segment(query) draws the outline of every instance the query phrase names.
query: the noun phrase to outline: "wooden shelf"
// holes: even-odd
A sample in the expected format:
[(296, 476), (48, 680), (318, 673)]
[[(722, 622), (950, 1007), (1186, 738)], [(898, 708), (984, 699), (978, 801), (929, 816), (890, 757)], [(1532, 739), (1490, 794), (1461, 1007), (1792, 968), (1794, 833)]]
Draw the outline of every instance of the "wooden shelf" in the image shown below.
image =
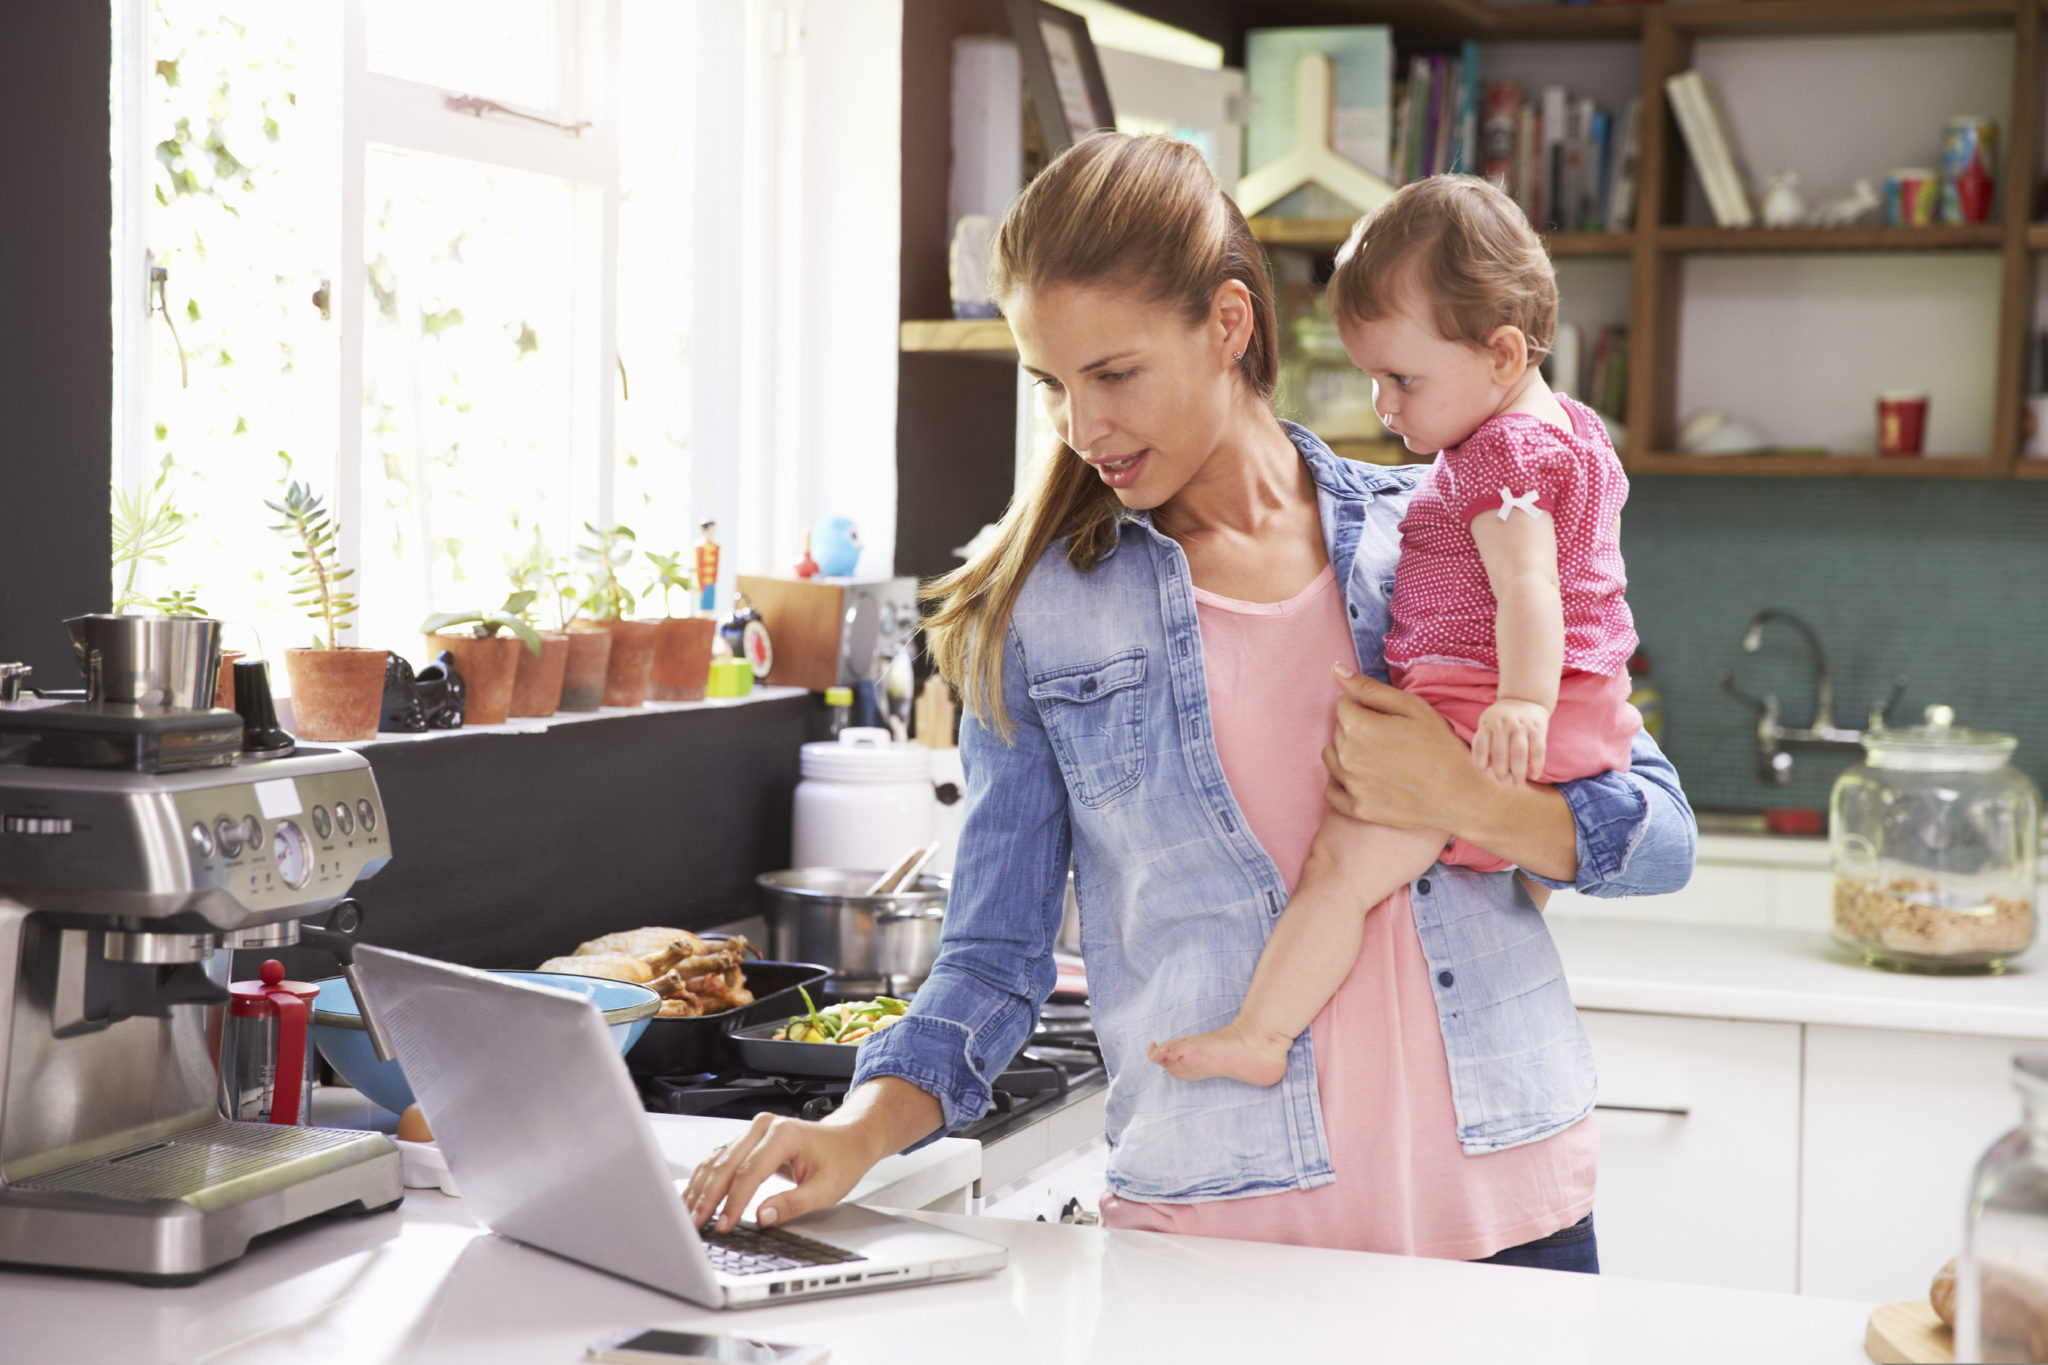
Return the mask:
[[(1254, 236), (1264, 244), (1322, 251), (1334, 251), (1347, 239), (1356, 220), (1348, 218), (1305, 218), (1258, 216), (1247, 220)], [(1625, 256), (1632, 250), (1635, 240), (1633, 233), (1582, 232), (1545, 234), (1543, 240), (1551, 256)]]
[(2033, 224), (2027, 228), (2027, 246), (2033, 250), (2048, 250), (2048, 224)]
[(1638, 39), (1641, 35), (1647, 12), (1662, 6), (1639, 3), (1511, 7), (1493, 8), (1483, 37), (1490, 41), (1533, 40), (1588, 41)]
[[(1652, 238), (1658, 251), (1691, 254), (1746, 253), (1950, 251), (1965, 250), (1997, 251), (2004, 246), (2004, 229), (1996, 223), (1983, 225), (1907, 227), (1771, 228), (1668, 227), (1656, 229)], [(1795, 3), (1799, 0), (1753, 0), (1753, 3)]]
[(949, 353), (958, 355), (1013, 358), (1017, 355), (1014, 340), (1006, 320), (997, 319), (971, 319), (905, 320), (900, 323), (900, 349), (906, 352)]
[(1983, 456), (1927, 456), (1908, 458), (1873, 456), (1750, 455), (1704, 456), (1661, 452), (1627, 459), (1624, 466), (1631, 475), (1658, 474), (1693, 476), (1766, 476), (1820, 478), (1968, 479), (1998, 477), (1995, 461)]
[(2014, 476), (2019, 479), (2048, 480), (2048, 458), (2023, 456), (2014, 462)]
[(2022, 0), (1710, 0), (1706, 3), (1658, 6), (1674, 29), (1697, 36), (1746, 36), (1809, 35), (2009, 26), (2015, 22)]

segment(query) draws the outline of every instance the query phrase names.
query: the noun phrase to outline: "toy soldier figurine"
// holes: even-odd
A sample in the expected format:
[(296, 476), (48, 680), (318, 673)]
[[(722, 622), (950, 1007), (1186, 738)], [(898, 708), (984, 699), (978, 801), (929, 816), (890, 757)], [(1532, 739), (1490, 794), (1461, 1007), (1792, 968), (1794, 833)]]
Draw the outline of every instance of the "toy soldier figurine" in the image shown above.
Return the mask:
[(715, 539), (715, 520), (706, 520), (700, 523), (700, 538), (694, 549), (695, 576), (700, 589), (699, 611), (707, 615), (714, 612), (720, 548)]

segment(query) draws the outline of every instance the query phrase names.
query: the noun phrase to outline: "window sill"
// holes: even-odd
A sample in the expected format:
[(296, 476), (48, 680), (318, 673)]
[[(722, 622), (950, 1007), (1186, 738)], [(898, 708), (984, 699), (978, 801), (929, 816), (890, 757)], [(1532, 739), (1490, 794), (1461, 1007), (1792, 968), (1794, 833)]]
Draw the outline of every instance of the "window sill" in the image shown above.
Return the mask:
[[(797, 687), (758, 685), (745, 697), (711, 699), (689, 702), (647, 702), (639, 707), (603, 707), (593, 712), (559, 712), (549, 717), (517, 718), (498, 725), (466, 725), (458, 729), (418, 732), (380, 732), (374, 739), (357, 741), (314, 741), (322, 745), (354, 749), (389, 744), (408, 744), (461, 738), (467, 736), (534, 735), (560, 728), (617, 719), (678, 712), (726, 710), (810, 695), (806, 690)], [(280, 723), (289, 731), (292, 727), (288, 697), (279, 701)]]

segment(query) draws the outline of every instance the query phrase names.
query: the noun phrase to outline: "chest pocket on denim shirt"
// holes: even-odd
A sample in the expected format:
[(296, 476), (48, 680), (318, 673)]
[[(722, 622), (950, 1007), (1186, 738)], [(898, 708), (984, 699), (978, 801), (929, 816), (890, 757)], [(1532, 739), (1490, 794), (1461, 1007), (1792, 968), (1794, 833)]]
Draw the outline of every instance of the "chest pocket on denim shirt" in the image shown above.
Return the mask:
[(1070, 791), (1084, 806), (1097, 807), (1132, 789), (1143, 778), (1145, 759), (1143, 728), (1146, 651), (1133, 648), (1096, 663), (1055, 670), (1032, 677), (1029, 691), (1045, 723)]

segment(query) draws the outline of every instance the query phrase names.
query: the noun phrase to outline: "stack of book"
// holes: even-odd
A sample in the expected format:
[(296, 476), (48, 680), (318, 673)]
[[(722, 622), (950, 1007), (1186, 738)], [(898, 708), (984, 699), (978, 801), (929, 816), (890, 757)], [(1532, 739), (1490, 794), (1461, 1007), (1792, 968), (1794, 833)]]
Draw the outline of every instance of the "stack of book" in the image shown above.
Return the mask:
[(1390, 177), (1397, 185), (1445, 173), (1475, 173), (1478, 168), (1478, 45), (1467, 41), (1458, 54), (1418, 54), (1411, 58), (1408, 77), (1396, 88)]
[(1737, 152), (1716, 92), (1697, 70), (1687, 70), (1665, 79), (1667, 97), (1717, 225), (1726, 228), (1751, 227), (1757, 222), (1746, 171)]
[(1496, 80), (1485, 87), (1479, 173), (1501, 185), (1521, 204), (1530, 222), (1543, 231), (1629, 231), (1635, 210), (1640, 100), (1630, 99), (1617, 119), (1589, 98), (1574, 98), (1564, 86), (1547, 86), (1536, 100), (1528, 99), (1517, 82)]
[(1599, 331), (1589, 372), (1583, 385), (1582, 400), (1599, 413), (1618, 419), (1625, 417), (1628, 380), (1628, 329), (1620, 325), (1603, 325)]

